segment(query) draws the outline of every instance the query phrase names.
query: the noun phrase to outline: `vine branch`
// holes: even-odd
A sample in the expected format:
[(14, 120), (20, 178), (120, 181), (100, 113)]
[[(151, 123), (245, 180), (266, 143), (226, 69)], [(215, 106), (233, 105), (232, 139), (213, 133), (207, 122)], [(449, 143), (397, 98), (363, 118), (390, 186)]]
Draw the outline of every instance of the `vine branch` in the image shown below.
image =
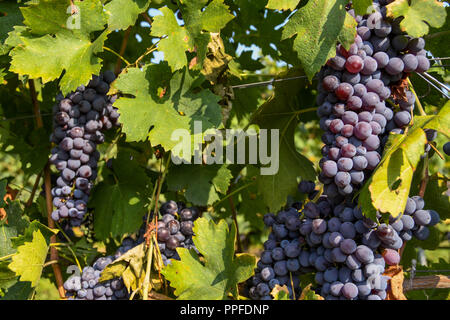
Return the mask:
[(125, 60), (123, 57), (124, 54), (127, 46), (129, 37), (131, 32), (131, 25), (125, 32), (121, 45), (121, 47), (119, 53), (120, 57), (117, 59), (115, 67), (114, 72), (116, 75), (117, 76), (120, 72), (122, 61), (126, 61)]
[(431, 289), (437, 288), (438, 289), (446, 289), (450, 288), (450, 276), (438, 275), (434, 275), (430, 276), (425, 276), (417, 277), (413, 279), (405, 279), (403, 283), (403, 290), (404, 292), (416, 290)]

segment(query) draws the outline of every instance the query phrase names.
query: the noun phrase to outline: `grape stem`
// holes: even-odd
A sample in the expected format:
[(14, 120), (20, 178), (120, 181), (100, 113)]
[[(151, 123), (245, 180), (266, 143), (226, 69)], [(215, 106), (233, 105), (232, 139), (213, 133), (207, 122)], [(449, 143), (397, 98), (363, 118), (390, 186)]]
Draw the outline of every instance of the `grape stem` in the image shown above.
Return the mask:
[(122, 56), (118, 53), (116, 52), (112, 49), (108, 47), (104, 46), (103, 45), (103, 49), (112, 53), (118, 57), (118, 58), (122, 60), (128, 65), (130, 65), (130, 63)]
[[(232, 197), (229, 197), (228, 199), (229, 201), (233, 220), (236, 226), (236, 231), (237, 249), (237, 253), (241, 253), (242, 251), (242, 245), (240, 239), (239, 227), (238, 224), (236, 210)], [(229, 188), (228, 193), (231, 191), (231, 188)]]
[[(155, 220), (155, 224), (157, 227), (157, 223), (158, 215), (157, 217), (158, 204), (159, 196), (161, 192), (162, 185), (165, 179), (170, 163), (171, 155), (170, 157), (170, 151), (167, 155), (167, 160), (165, 164), (164, 171), (160, 166), (160, 175), (154, 188), (152, 199), (150, 204), (149, 213), (147, 217), (147, 227), (146, 234), (148, 238), (149, 244), (147, 254), (147, 261), (145, 277), (143, 285), (143, 300), (148, 300), (149, 291), (150, 283), (150, 277), (152, 260), (153, 254), (153, 244), (156, 238), (152, 235), (156, 232), (153, 230), (149, 230), (151, 225), (149, 223), (150, 219)], [(150, 217), (152, 208), (154, 204), (154, 209), (152, 218)], [(157, 241), (154, 245), (157, 246)], [(162, 165), (162, 159), (161, 161), (161, 167)]]
[(32, 205), (36, 191), (39, 185), (39, 183), (41, 179), (42, 175), (42, 170), (37, 176), (32, 190), (29, 198), (26, 204), (25, 205), (26, 208), (28, 208)]

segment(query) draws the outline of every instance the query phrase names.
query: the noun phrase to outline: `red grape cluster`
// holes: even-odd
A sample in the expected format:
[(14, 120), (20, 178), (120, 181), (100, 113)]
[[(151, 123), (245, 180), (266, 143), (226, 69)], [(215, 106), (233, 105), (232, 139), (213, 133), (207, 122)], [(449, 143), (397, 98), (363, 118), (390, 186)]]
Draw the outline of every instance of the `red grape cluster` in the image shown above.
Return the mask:
[(423, 38), (411, 38), (400, 30), (398, 19), (393, 21), (386, 18), (384, 6), (388, 1), (375, 2), (377, 10), (369, 15), (354, 17), (358, 23), (356, 40), (347, 51), (341, 44), (337, 46), (336, 54), (319, 73), (319, 78), (317, 102), (321, 128), (325, 131), (321, 139), (325, 144), (322, 150), (323, 157), (320, 162), (321, 172), (319, 179), (325, 184), (325, 194), (339, 202), (346, 196), (354, 193), (380, 161), (382, 148), (390, 131), (406, 127), (410, 122), (415, 100), (411, 91), (406, 91), (403, 97), (393, 97), (398, 106), (392, 107), (385, 101), (392, 97), (390, 87), (397, 85), (411, 72), (425, 72), (429, 67), (429, 62), (425, 55)]
[(75, 92), (68, 94), (65, 98), (61, 95), (57, 97), (57, 103), (54, 107), (54, 130), (51, 136), (51, 141), (57, 145), (52, 150), (50, 161), (61, 174), (56, 181), (56, 185), (52, 190), (53, 204), (56, 208), (52, 214), (53, 220), (58, 221), (65, 218), (69, 219), (71, 226), (79, 226), (82, 222), (87, 209), (87, 205), (92, 183), (97, 175), (97, 163), (101, 154), (97, 151), (97, 145), (104, 142), (103, 131), (119, 125), (119, 114), (113, 106), (116, 96), (107, 96), (111, 84), (115, 79), (114, 72), (107, 71), (99, 76), (94, 76), (87, 86), (79, 86)]

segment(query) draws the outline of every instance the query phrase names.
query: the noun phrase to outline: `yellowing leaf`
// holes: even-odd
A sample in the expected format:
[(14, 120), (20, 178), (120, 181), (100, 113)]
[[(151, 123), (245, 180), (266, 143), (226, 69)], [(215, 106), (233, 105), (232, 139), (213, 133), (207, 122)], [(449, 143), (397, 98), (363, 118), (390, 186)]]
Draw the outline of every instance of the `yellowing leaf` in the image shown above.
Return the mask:
[(427, 116), (415, 116), (413, 126), (408, 128), (406, 134), (390, 134), (389, 139), (385, 147), (383, 157), (377, 168), (370, 178), (359, 192), (359, 204), (364, 214), (373, 218), (377, 210), (385, 213), (389, 212), (392, 216), (396, 217), (401, 214), (404, 210), (411, 185), (413, 173), (419, 163), (421, 155), (424, 153), (424, 147), (427, 141), (424, 129), (433, 129), (448, 135), (450, 118), (450, 103), (448, 102), (440, 111), (437, 115)]
[(100, 278), (100, 282), (105, 281), (116, 278), (122, 277), (125, 285), (129, 292), (134, 291), (138, 288), (142, 286), (145, 276), (144, 268), (145, 254), (145, 243), (141, 243), (141, 244), (131, 249), (104, 269)]
[(301, 0), (269, 0), (267, 6), (265, 7), (269, 9), (282, 10), (294, 10), (300, 1)]
[(323, 300), (325, 299), (321, 296), (317, 294), (311, 289), (312, 285), (313, 284), (309, 284), (308, 286), (303, 289), (300, 297), (299, 300)]
[(32, 286), (35, 287), (41, 277), (43, 266), (45, 262), (48, 250), (48, 245), (40, 230), (38, 230), (33, 232), (33, 238), (31, 242), (25, 242), (25, 244), (17, 248), (17, 253), (12, 257), (12, 261), (9, 265), (10, 269), (15, 272), (17, 276), (20, 276), (20, 281), (30, 281)]
[(370, 192), (371, 192), (373, 205), (382, 212), (389, 212), (394, 217), (401, 215), (405, 207), (413, 174), (413, 171), (405, 155), (401, 150), (397, 150), (390, 158), (388, 162), (383, 165), (373, 174), (369, 188)]

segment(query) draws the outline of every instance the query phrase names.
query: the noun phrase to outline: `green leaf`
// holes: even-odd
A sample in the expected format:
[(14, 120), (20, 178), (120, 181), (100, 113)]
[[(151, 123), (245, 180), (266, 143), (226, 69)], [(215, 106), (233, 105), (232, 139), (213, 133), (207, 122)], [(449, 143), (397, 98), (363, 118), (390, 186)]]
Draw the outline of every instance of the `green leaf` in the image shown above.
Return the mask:
[[(220, 101), (220, 97), (215, 95), (209, 90), (202, 90), (199, 92), (194, 92), (204, 80), (203, 76), (193, 72), (187, 71), (185, 67), (174, 74), (170, 82), (170, 99), (174, 104), (176, 110), (197, 121), (202, 121), (202, 130), (204, 131), (209, 128), (215, 128), (219, 126), (222, 120), (221, 107), (218, 103)], [(193, 132), (193, 127), (191, 123), (191, 129)]]
[(103, 9), (102, 3), (98, 0), (86, 0), (82, 1), (78, 0), (74, 1), (74, 5), (79, 9), (78, 15), (76, 14), (71, 18), (70, 0), (41, 0), (37, 2), (30, 1), (28, 7), (22, 7), (21, 10), (24, 17), (24, 23), (30, 28), (32, 33), (36, 35), (56, 34), (64, 30), (71, 30), (72, 26), (69, 28), (69, 23), (75, 21), (79, 22), (79, 26), (75, 26), (74, 30), (78, 31), (82, 34), (89, 34), (90, 32), (103, 30), (106, 22), (106, 18)]
[(216, 33), (220, 32), (220, 30), (226, 26), (226, 24), (234, 18), (234, 15), (231, 14), (228, 9), (228, 6), (223, 3), (223, 0), (214, 0), (202, 11), (201, 18), (201, 23), (202, 29), (211, 32)]
[(219, 193), (225, 194), (230, 184), (232, 178), (232, 174), (226, 165), (186, 165), (182, 164), (171, 167), (167, 176), (167, 183), (170, 190), (176, 191), (185, 189), (185, 194), (186, 200), (196, 205), (203, 206), (210, 205), (219, 200)]
[(0, 289), (7, 289), (14, 285), (14, 284), (18, 282), (18, 279), (14, 272), (9, 269), (8, 266), (9, 262), (7, 261), (0, 261)]
[(134, 25), (140, 13), (141, 13), (147, 10), (151, 2), (150, 0), (112, 0), (105, 5), (105, 10), (108, 17), (108, 25), (109, 29), (114, 30), (120, 29), (125, 30), (130, 26)]
[(368, 8), (372, 6), (372, 0), (353, 0), (352, 3), (353, 8), (355, 11), (356, 15), (360, 15), (362, 16), (368, 13)]
[(228, 299), (230, 294), (236, 299), (238, 298), (238, 284), (246, 280), (252, 276), (256, 261), (254, 256), (247, 254), (235, 254), (234, 250), (236, 237), (236, 228), (233, 222), (230, 229), (225, 221), (221, 219), (217, 225), (211, 220), (204, 218), (199, 218), (194, 225), (194, 231), (193, 242), (203, 258), (202, 261), (194, 250), (190, 250), (183, 248), (176, 248), (180, 257), (180, 261), (172, 260), (172, 263), (163, 269), (162, 273), (175, 290), (175, 295), (182, 300), (211, 300)]
[(426, 187), (426, 191), (423, 198), (424, 198), (426, 205), (426, 209), (432, 209), (436, 211), (440, 214), (441, 220), (445, 220), (450, 218), (450, 198), (447, 193), (448, 188), (447, 187), (448, 179), (439, 173), (436, 173), (430, 177)]
[(6, 215), (6, 219), (0, 221), (0, 257), (6, 256), (16, 252), (16, 247), (13, 242), (15, 237), (16, 237), (20, 234), (22, 234), (29, 224), (28, 218), (23, 216), (23, 210), (20, 205), (19, 201), (11, 201), (5, 208)]
[(186, 1), (180, 9), (183, 15), (185, 26), (179, 26), (174, 15), (173, 11), (166, 7), (159, 9), (163, 14), (163, 16), (155, 16), (152, 28), (151, 35), (157, 37), (168, 36), (165, 38), (161, 39), (157, 49), (163, 51), (165, 59), (174, 71), (182, 68), (187, 65), (186, 51), (192, 52), (195, 50), (197, 54), (197, 65), (201, 67), (206, 56), (208, 44), (211, 40), (210, 33), (218, 33), (234, 17), (228, 10), (228, 6), (223, 3), (223, 0), (212, 0), (207, 7), (203, 9), (207, 1)]
[(23, 17), (19, 9), (19, 4), (12, 2), (0, 2), (0, 55), (6, 54), (10, 46), (4, 44), (9, 32), (13, 30), (14, 26), (17, 26), (22, 24)]
[[(435, 28), (431, 27), (429, 32), (424, 38), (426, 42), (426, 47), (425, 45), (426, 50), (432, 52), (434, 57), (446, 57), (448, 53), (448, 47), (441, 44), (447, 39), (450, 34), (450, 19), (445, 19), (445, 24), (439, 28)], [(447, 16), (448, 16), (450, 11), (450, 6), (445, 7)], [(411, 79), (415, 87), (417, 82)], [(438, 93), (441, 98), (443, 96)], [(425, 82), (425, 84), (429, 84)]]
[[(99, 74), (101, 67), (101, 60), (93, 55), (103, 50), (102, 49), (103, 43), (107, 36), (106, 32), (102, 33), (94, 42), (90, 42), (89, 38), (85, 37), (76, 37), (71, 31), (62, 31), (54, 37), (47, 35), (39, 38), (35, 38), (24, 36), (20, 36), (23, 46), (19, 46), (13, 49), (10, 54), (12, 58), (10, 70), (21, 75), (27, 75), (31, 78), (37, 78), (41, 77), (44, 83), (57, 79), (64, 70), (66, 71), (61, 79), (60, 86), (63, 94), (66, 94), (75, 89), (81, 84), (87, 84), (94, 74)], [(46, 61), (45, 65), (41, 61)]]
[(50, 237), (58, 233), (58, 229), (51, 229), (41, 223), (37, 220), (33, 220), (27, 227), (20, 235), (12, 239), (12, 243), (15, 248), (22, 246), (27, 242), (33, 242), (34, 233), (37, 231), (41, 233), (48, 245), (50, 245)]
[(294, 42), (294, 48), (301, 62), (307, 76), (311, 80), (316, 73), (328, 60), (336, 55), (336, 46), (337, 42), (342, 43), (346, 49), (354, 42), (354, 38), (356, 34), (356, 20), (348, 14), (345, 9), (347, 1), (343, 0), (334, 1), (330, 0), (310, 0), (306, 5), (293, 14), (284, 28), (283, 33), (283, 39), (287, 39), (296, 35)]
[(0, 180), (0, 208), (3, 208), (6, 204), (4, 198), (7, 193), (6, 187), (8, 183), (8, 180), (6, 179), (2, 179), (4, 180)]
[(164, 14), (155, 16), (154, 19), (151, 30), (151, 35), (155, 37), (166, 37), (161, 39), (158, 45), (158, 49), (164, 52), (164, 57), (173, 70), (177, 70), (182, 68), (187, 65), (187, 59), (185, 51), (189, 50), (193, 50), (193, 44), (192, 39), (188, 34), (185, 28), (178, 25), (177, 21), (173, 12), (168, 7), (164, 7), (159, 10)]
[(37, 2), (29, 2), (28, 6), (20, 8), (24, 18), (24, 22), (31, 30), (31, 32), (37, 35), (54, 34), (60, 31), (66, 26), (66, 22), (69, 16), (67, 13), (67, 9), (70, 5), (70, 1), (66, 0), (62, 1), (58, 0), (41, 0)]
[(33, 238), (31, 242), (27, 242), (23, 245), (17, 248), (17, 254), (13, 255), (12, 261), (9, 265), (10, 269), (15, 272), (17, 276), (20, 276), (20, 281), (30, 281), (32, 288), (36, 286), (41, 276), (49, 247), (45, 239), (40, 230), (38, 230), (33, 232)]
[(151, 181), (147, 176), (144, 170), (134, 161), (130, 161), (130, 155), (125, 152), (119, 152), (117, 159), (113, 160), (114, 173), (108, 172), (109, 170), (105, 172), (105, 180), (95, 186), (89, 204), (95, 209), (94, 222), (94, 228), (96, 235), (99, 239), (106, 239), (111, 236), (115, 237), (134, 232), (138, 229), (142, 223), (142, 217), (146, 211), (145, 207), (150, 192), (149, 185)]
[(126, 135), (126, 141), (145, 141), (148, 136), (153, 146), (161, 145), (167, 150), (169, 150), (178, 143), (171, 139), (172, 132), (177, 129), (184, 129), (189, 131), (190, 125), (190, 121), (189, 117), (178, 114), (170, 101), (155, 101), (150, 90), (155, 87), (150, 85), (157, 74), (152, 73), (161, 69), (156, 65), (146, 65), (142, 69), (136, 68), (129, 68), (126, 73), (122, 73), (114, 83), (112, 89), (126, 95), (118, 99), (115, 103), (115, 107), (117, 107), (121, 116), (122, 130)]
[(299, 4), (300, 0), (269, 0), (267, 5), (266, 8), (276, 10), (294, 10), (298, 4)]
[[(288, 195), (294, 195), (297, 191), (298, 184), (296, 179), (300, 176), (303, 179), (315, 181), (315, 171), (313, 165), (306, 157), (302, 155), (296, 150), (294, 142), (294, 134), (300, 118), (302, 117), (302, 110), (307, 106), (302, 104), (307, 100), (298, 99), (296, 95), (305, 87), (307, 86), (307, 82), (303, 79), (281, 82), (276, 85), (275, 94), (257, 110), (253, 117), (252, 123), (256, 124), (262, 129), (279, 129), (279, 157), (278, 161), (279, 165), (279, 169), (277, 173), (273, 175), (261, 175), (257, 178), (258, 192), (262, 195), (264, 203), (269, 207), (271, 211), (276, 211), (284, 205), (287, 199)], [(281, 77), (288, 77), (300, 74), (292, 71), (288, 74)]]
[(19, 282), (16, 282), (13, 286), (9, 287), (6, 293), (2, 298), (1, 300), (6, 300), (4, 301), (13, 300), (27, 300), (31, 298), (33, 291), (34, 293), (34, 288), (32, 287), (30, 282), (29, 281), (21, 282), (23, 281)]
[(387, 15), (390, 17), (395, 18), (403, 16), (404, 18), (400, 23), (401, 29), (414, 37), (421, 37), (429, 32), (429, 26), (436, 28), (442, 27), (446, 19), (446, 12), (443, 3), (436, 0), (397, 0), (386, 6), (387, 10)]

